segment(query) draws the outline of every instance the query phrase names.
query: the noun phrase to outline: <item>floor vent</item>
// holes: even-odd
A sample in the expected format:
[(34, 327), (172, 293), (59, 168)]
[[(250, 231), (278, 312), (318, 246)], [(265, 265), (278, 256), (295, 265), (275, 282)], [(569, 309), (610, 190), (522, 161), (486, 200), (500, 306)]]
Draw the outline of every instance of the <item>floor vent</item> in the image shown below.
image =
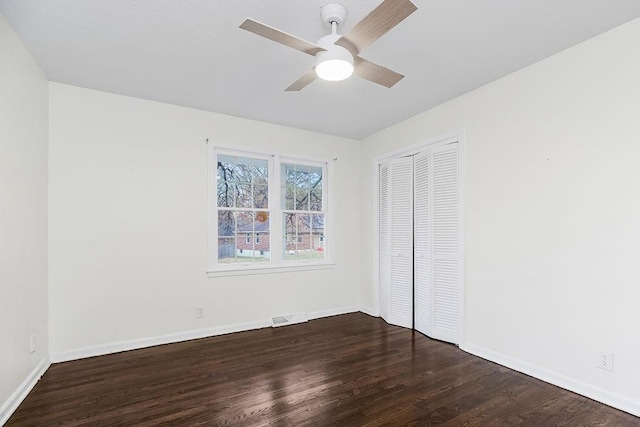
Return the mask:
[(272, 318), (272, 327), (277, 327), (307, 322), (308, 321), (308, 317), (306, 313), (299, 313), (285, 316), (277, 316)]

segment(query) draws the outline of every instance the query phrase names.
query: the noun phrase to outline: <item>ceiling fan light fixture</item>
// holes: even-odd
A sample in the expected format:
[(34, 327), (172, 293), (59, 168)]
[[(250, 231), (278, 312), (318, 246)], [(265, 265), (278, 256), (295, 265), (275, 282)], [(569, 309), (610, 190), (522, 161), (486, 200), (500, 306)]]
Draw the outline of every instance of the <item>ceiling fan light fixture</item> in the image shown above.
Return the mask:
[[(405, 76), (358, 56), (362, 49), (374, 42), (409, 16), (418, 8), (411, 0), (383, 0), (380, 4), (342, 36), (337, 33), (337, 29), (344, 21), (348, 12), (342, 4), (334, 3), (324, 5), (321, 9), (322, 22), (331, 27), (331, 34), (320, 38), (317, 43), (310, 42), (249, 18), (240, 24), (240, 28), (315, 57), (315, 65), (284, 90), (288, 92), (299, 91), (318, 78), (330, 81), (345, 80), (355, 73), (359, 77), (388, 88), (393, 86)], [(357, 70), (353, 69), (357, 63)]]
[(338, 81), (347, 79), (353, 74), (354, 68), (354, 59), (351, 53), (343, 47), (331, 44), (326, 51), (321, 52), (316, 55), (316, 65), (315, 69), (316, 73), (321, 79), (329, 81)]

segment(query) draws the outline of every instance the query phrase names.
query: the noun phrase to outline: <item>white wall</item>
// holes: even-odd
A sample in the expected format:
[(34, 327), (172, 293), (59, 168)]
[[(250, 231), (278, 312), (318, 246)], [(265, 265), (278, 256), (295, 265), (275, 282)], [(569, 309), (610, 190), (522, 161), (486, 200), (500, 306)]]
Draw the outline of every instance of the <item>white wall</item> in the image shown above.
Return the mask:
[[(16, 402), (14, 394), (35, 369), (48, 361), (47, 284), (47, 151), (48, 127), (48, 83), (45, 76), (11, 28), (0, 13), (0, 375), (0, 424)], [(36, 353), (30, 353), (30, 337), (32, 333), (36, 333)]]
[[(370, 247), (372, 199), (371, 164), (376, 155), (459, 129), (466, 130), (466, 334), (463, 347), (594, 395), (640, 414), (640, 341), (638, 337), (640, 289), (640, 125), (640, 56), (638, 52), (640, 20), (636, 20), (370, 137), (363, 141), (362, 194), (362, 231), (364, 247)], [(362, 304), (373, 305), (372, 252), (363, 255)], [(613, 374), (594, 367), (598, 348), (614, 352)]]
[[(354, 195), (359, 177), (359, 144), (355, 141), (243, 119), (58, 84), (51, 83), (49, 252), (50, 256), (50, 297), (51, 347), (56, 359), (62, 353), (125, 341), (265, 320), (275, 315), (356, 307), (360, 280), (359, 255), (353, 248), (359, 237), (358, 199)], [(338, 159), (335, 163), (335, 182), (344, 184), (331, 187), (330, 201), (335, 217), (335, 268), (329, 270), (233, 277), (207, 278), (207, 147), (204, 142), (207, 137), (213, 142), (248, 150), (275, 151)], [(195, 306), (205, 306), (205, 319), (195, 319)]]
[[(466, 130), (466, 334), (463, 347), (591, 393), (595, 397), (640, 412), (640, 373), (635, 364), (640, 357), (637, 327), (640, 322), (640, 268), (636, 258), (640, 229), (639, 167), (640, 129), (636, 124), (640, 103), (640, 61), (635, 40), (640, 39), (640, 21), (637, 20), (370, 137), (361, 144), (354, 141), (247, 120), (51, 83), (49, 167), (49, 296), (51, 352), (57, 354), (120, 342), (263, 320), (275, 314), (318, 311), (373, 304), (372, 261), (372, 162), (375, 155), (459, 129)], [(360, 183), (360, 198), (346, 185), (335, 186), (331, 198), (336, 217), (334, 270), (208, 279), (206, 275), (206, 137), (229, 146), (337, 158), (335, 178), (338, 183)], [(47, 80), (0, 16), (0, 183), (0, 251), (0, 340), (0, 402), (6, 401), (41, 360), (46, 360), (47, 342), (46, 248)], [(595, 350), (600, 348), (614, 352), (615, 370), (612, 374), (595, 368)], [(28, 337), (34, 330), (38, 336), (38, 352), (28, 353)], [(206, 319), (195, 320), (194, 306), (205, 306)]]

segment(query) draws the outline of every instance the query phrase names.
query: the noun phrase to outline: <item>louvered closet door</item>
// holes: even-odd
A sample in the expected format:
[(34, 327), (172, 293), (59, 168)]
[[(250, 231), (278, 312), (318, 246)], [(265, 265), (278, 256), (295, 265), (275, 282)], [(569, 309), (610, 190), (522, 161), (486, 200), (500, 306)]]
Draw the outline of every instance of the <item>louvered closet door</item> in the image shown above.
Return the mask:
[(389, 208), (390, 246), (390, 292), (388, 322), (395, 325), (411, 328), (413, 323), (413, 159), (409, 157), (394, 159), (390, 161), (390, 204)]
[(380, 164), (379, 175), (379, 275), (379, 307), (381, 317), (387, 321), (389, 316), (391, 276), (391, 244), (390, 240), (391, 236), (390, 229), (390, 191), (389, 186), (390, 176), (389, 163)]
[(414, 282), (414, 328), (425, 335), (432, 336), (433, 314), (433, 296), (432, 289), (433, 285), (431, 248), (432, 244), (431, 233), (431, 157), (430, 150), (414, 155)]
[(432, 183), (431, 187), (432, 195), (432, 240), (433, 308), (433, 320), (432, 337), (457, 344), (460, 344), (462, 287), (460, 283), (461, 244), (460, 227), (459, 154), (458, 143), (431, 148), (432, 162)]

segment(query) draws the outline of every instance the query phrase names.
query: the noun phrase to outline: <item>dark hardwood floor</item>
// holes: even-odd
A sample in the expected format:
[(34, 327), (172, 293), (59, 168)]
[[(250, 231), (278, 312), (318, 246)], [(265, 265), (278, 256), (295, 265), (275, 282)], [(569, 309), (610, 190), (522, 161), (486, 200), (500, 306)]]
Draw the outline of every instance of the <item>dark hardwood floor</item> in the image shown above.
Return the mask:
[(383, 425), (433, 425), (620, 426), (640, 425), (640, 419), (633, 416), (468, 354), (451, 345), (432, 340), (416, 332), (388, 325), (382, 320), (357, 313), (316, 320), (303, 324), (274, 329), (270, 328), (150, 348), (52, 365), (6, 426), (150, 426), (154, 425), (209, 426), (275, 425), (280, 426), (321, 425), (344, 426)]

